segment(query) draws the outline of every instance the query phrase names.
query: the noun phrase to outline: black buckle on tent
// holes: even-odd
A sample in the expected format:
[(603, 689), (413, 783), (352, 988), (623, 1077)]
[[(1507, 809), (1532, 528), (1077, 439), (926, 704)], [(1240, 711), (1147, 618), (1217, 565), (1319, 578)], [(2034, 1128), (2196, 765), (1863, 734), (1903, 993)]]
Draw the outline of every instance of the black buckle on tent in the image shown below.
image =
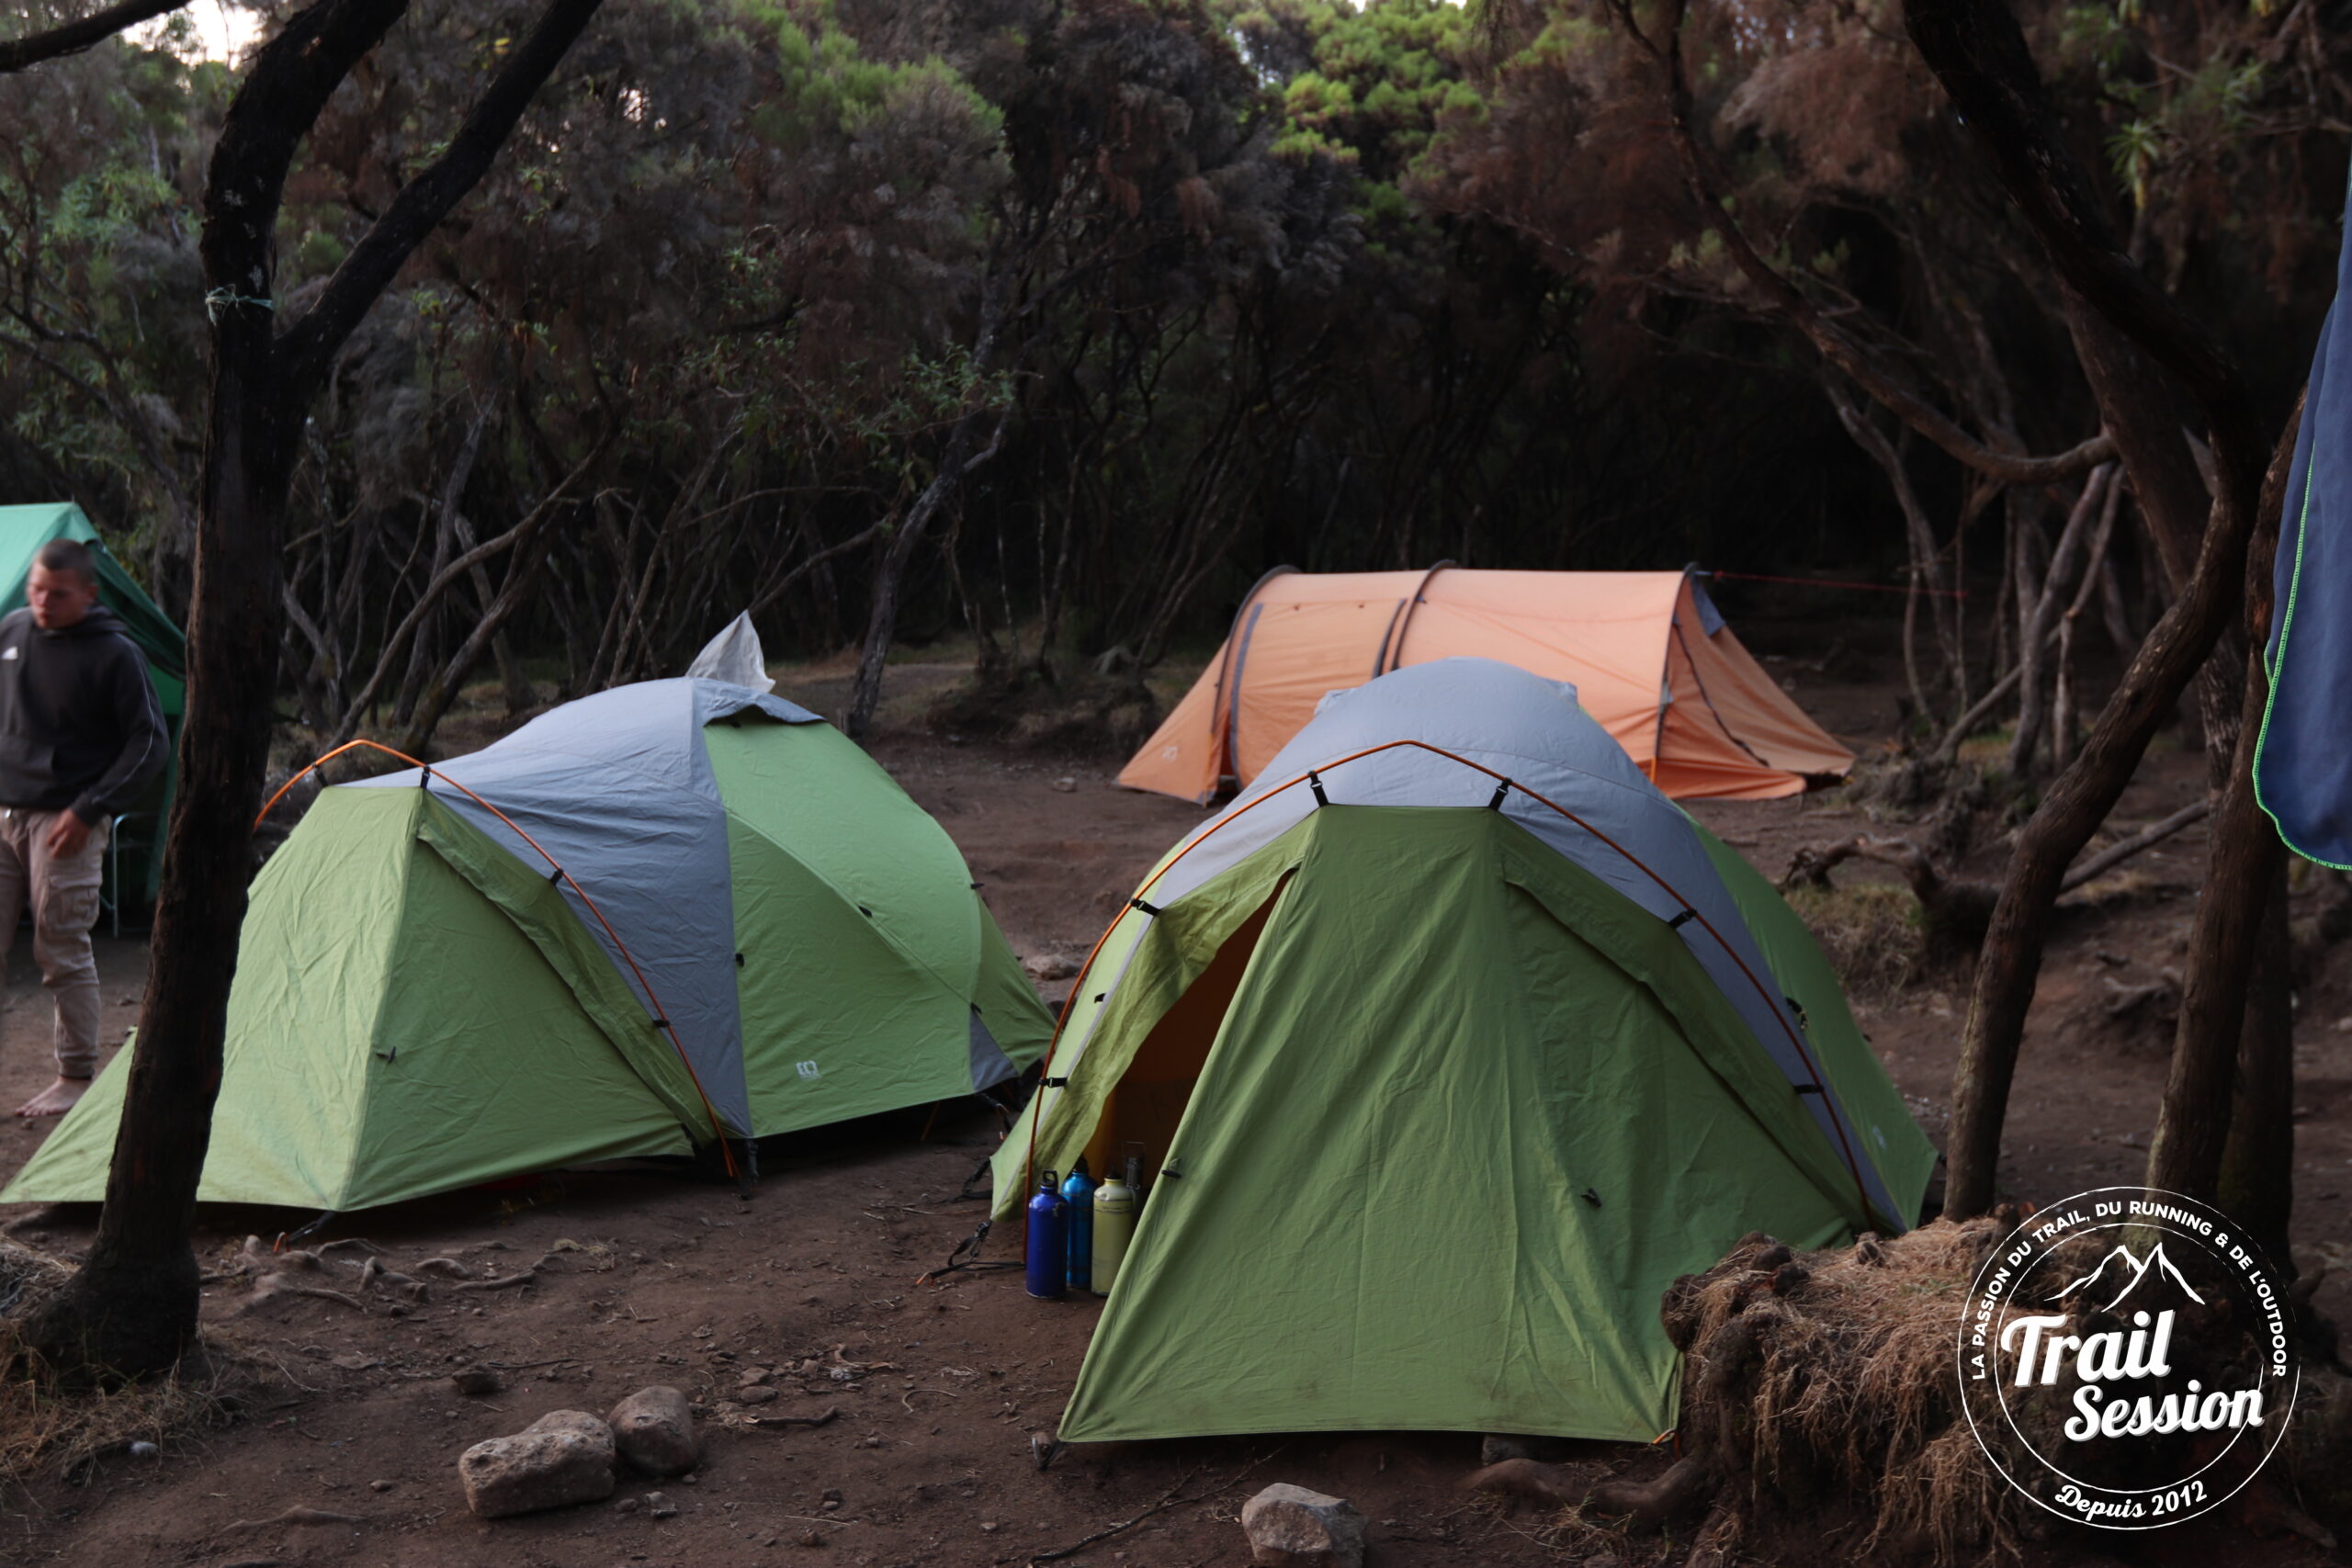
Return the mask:
[(1812, 1094), (1820, 1095), (1826, 1092), (1823, 1086), (1818, 1083), (1795, 1084), (1795, 1091), (1801, 1095)]
[(560, 886), (564, 876), (563, 869), (559, 865), (552, 867), (548, 874), (548, 881), (551, 886)]
[(1809, 1032), (1809, 1017), (1804, 1006), (1793, 997), (1784, 996), (1784, 1001), (1795, 1018), (1800, 1029)]
[(430, 766), (420, 764), (420, 772), (419, 787), (421, 791), (426, 790), (432, 775)]
[(1667, 923), (1669, 930), (1679, 929), (1682, 925), (1696, 918), (1697, 912), (1694, 908), (1686, 907), (1678, 913), (1669, 919)]
[(1041, 1077), (1039, 1087), (1050, 1089), (1059, 1089), (1066, 1088), (1069, 1080), (1066, 1076), (1057, 1077)]
[(1319, 807), (1329, 804), (1317, 771), (1310, 770), (1307, 778), (1311, 790)]
[(1514, 787), (1513, 782), (1508, 779), (1502, 779), (1498, 784), (1487, 805), (1489, 810), (1499, 810), (1510, 791)]
[(1139, 896), (1130, 899), (1130, 907), (1148, 916), (1156, 917), (1162, 912), (1160, 908), (1148, 902)]

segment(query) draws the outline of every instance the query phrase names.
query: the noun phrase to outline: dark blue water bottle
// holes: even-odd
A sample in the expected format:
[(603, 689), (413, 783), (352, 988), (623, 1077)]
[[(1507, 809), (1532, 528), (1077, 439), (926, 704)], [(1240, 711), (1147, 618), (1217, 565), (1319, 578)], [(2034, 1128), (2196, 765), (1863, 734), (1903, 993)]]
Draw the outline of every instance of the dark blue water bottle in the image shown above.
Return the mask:
[(1088, 1291), (1091, 1290), (1091, 1251), (1093, 1212), (1093, 1195), (1096, 1184), (1091, 1180), (1084, 1156), (1080, 1155), (1059, 1190), (1068, 1205), (1067, 1226), (1068, 1286), (1072, 1290)]
[(1029, 1202), (1027, 1215), (1025, 1285), (1029, 1294), (1039, 1299), (1062, 1299), (1067, 1290), (1068, 1204), (1057, 1190), (1055, 1173), (1050, 1168), (1042, 1172), (1039, 1188)]

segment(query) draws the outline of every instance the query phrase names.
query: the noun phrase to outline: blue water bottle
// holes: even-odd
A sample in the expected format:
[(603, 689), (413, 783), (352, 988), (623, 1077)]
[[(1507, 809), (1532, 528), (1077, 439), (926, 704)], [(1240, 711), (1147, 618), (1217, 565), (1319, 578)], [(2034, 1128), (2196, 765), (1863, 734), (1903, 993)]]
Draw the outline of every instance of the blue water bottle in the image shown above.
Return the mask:
[(1050, 1168), (1042, 1172), (1040, 1186), (1028, 1203), (1027, 1216), (1025, 1282), (1028, 1294), (1040, 1299), (1060, 1299), (1066, 1294), (1069, 1205), (1057, 1190), (1055, 1173)]
[(1071, 1290), (1091, 1291), (1094, 1184), (1090, 1176), (1086, 1159), (1080, 1155), (1059, 1190), (1068, 1205), (1068, 1285)]

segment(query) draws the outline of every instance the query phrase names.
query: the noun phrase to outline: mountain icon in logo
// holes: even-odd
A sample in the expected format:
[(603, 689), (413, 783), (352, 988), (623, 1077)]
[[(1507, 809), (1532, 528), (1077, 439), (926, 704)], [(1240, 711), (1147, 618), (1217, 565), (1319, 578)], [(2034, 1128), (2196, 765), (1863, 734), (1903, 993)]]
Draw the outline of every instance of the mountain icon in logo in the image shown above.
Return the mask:
[(2203, 1305), (2204, 1298), (2187, 1281), (2168, 1258), (2159, 1241), (2143, 1259), (2136, 1257), (2128, 1247), (2118, 1245), (2091, 1272), (2052, 1292), (2047, 1300), (2054, 1303), (2097, 1285), (2103, 1289), (2120, 1280), (2120, 1286), (2102, 1310), (2111, 1310), (2152, 1275), (2170, 1280), (2193, 1301)]

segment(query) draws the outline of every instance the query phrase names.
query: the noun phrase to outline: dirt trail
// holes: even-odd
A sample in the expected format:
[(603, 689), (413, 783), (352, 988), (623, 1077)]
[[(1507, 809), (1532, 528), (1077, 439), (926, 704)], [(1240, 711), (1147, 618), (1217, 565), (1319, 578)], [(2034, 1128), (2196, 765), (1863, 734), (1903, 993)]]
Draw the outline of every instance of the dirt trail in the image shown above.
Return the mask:
[[(313, 1243), (364, 1237), (400, 1271), (435, 1256), (507, 1275), (547, 1258), (529, 1285), (479, 1292), (434, 1282), (421, 1304), (297, 1298), (241, 1314), (243, 1289), (227, 1280), (208, 1292), (206, 1320), (225, 1337), (283, 1365), (285, 1377), (235, 1426), (169, 1443), (159, 1459), (110, 1455), (73, 1483), (51, 1477), (0, 1503), (0, 1562), (105, 1564), (372, 1563), (481, 1568), (510, 1564), (1023, 1563), (1174, 1497), (1148, 1521), (1059, 1562), (1176, 1568), (1248, 1561), (1234, 1516), (1251, 1491), (1279, 1478), (1349, 1496), (1371, 1517), (1376, 1563), (1517, 1566), (1653, 1551), (1456, 1494), (1478, 1450), (1471, 1436), (1386, 1433), (1072, 1450), (1044, 1473), (1031, 1465), (1029, 1435), (1052, 1429), (1099, 1306), (1029, 1301), (1015, 1272), (966, 1273), (916, 1284), (983, 1216), (956, 1195), (991, 1140), (980, 1120), (908, 1114), (801, 1138), (773, 1158), (753, 1194), (643, 1173), (571, 1173), (503, 1192), (467, 1192), (335, 1221)], [(960, 842), (1017, 953), (1082, 954), (1142, 873), (1202, 813), (1180, 803), (1117, 790), (1111, 765), (1035, 758), (926, 732), (918, 715), (960, 666), (895, 665), (891, 717), (874, 753)], [(2136, 1172), (2163, 1075), (2165, 1032), (2107, 1021), (2108, 977), (2145, 980), (2179, 961), (2203, 845), (2193, 832), (2139, 864), (2133, 898), (2069, 919), (2052, 948), (2018, 1077), (2005, 1177), (2010, 1189), (2047, 1199)], [(770, 1369), (779, 1393), (740, 1416), (838, 1416), (824, 1426), (740, 1429), (709, 1420), (708, 1459), (692, 1481), (663, 1484), (675, 1517), (598, 1506), (486, 1525), (466, 1513), (454, 1470), (459, 1450), (560, 1407), (601, 1412), (639, 1385), (665, 1382), (716, 1407), (752, 1369)], [(2301, 990), (2299, 1256), (2309, 1265), (2352, 1255), (2344, 1194), (2352, 1146), (2352, 965), (2335, 953)], [(1939, 1137), (1963, 996), (1949, 981), (1861, 1004), (1862, 1023), (1931, 1134)], [(1772, 875), (1795, 848), (1868, 828), (1857, 807), (1835, 793), (1804, 800), (1702, 807), (1697, 815)], [(12, 1106), (46, 1079), (47, 1009), (19, 943), (0, 1032), (0, 1098)], [(1778, 664), (1822, 721), (1861, 750), (1876, 747), (1894, 716), (1889, 687)], [(2154, 756), (2120, 815), (2144, 821), (2194, 796), (2200, 759)], [(222, 1269), (248, 1233), (270, 1236), (310, 1217), (276, 1211), (205, 1211), (198, 1247)], [(2151, 1561), (2322, 1562), (2301, 1546), (2181, 1535)], [(92, 1212), (0, 1210), (11, 1234), (68, 1254), (87, 1244)], [(109, 1021), (130, 1021), (145, 953), (130, 939), (100, 942)], [(830, 713), (847, 671), (827, 666), (788, 677), (784, 694)], [(361, 1523), (230, 1529), (295, 1505), (357, 1517)], [(479, 1362), (505, 1368), (503, 1393), (469, 1399), (447, 1373)], [(0, 1174), (14, 1171), (43, 1134), (0, 1125)], [(324, 1283), (356, 1295), (363, 1251), (340, 1250)], [(1594, 1468), (1654, 1465), (1654, 1456), (1594, 1446)], [(2345, 1287), (2331, 1280), (2320, 1304), (2352, 1310)], [(1997, 844), (1969, 866), (1994, 874)]]

